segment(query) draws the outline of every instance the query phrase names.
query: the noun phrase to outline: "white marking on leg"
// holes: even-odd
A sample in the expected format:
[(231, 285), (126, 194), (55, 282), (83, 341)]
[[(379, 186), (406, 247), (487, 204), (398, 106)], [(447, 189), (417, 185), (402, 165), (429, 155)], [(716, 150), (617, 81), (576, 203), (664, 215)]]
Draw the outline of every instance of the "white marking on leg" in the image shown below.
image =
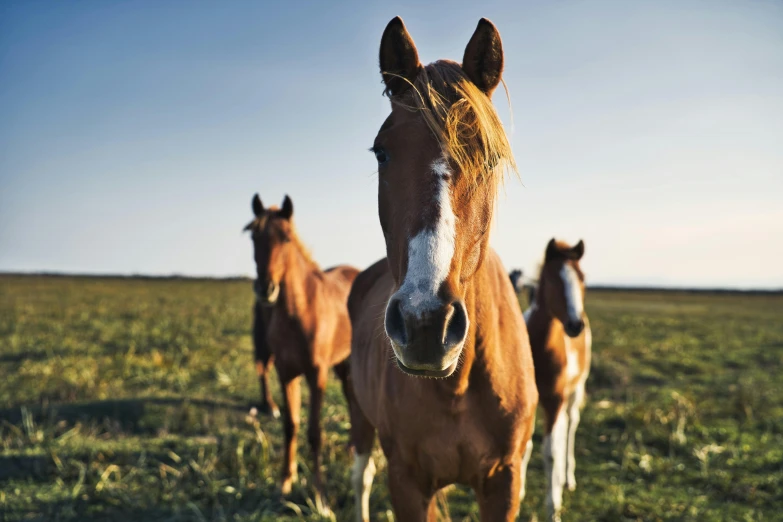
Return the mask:
[(574, 392), (569, 399), (568, 410), (568, 434), (566, 470), (566, 485), (570, 492), (576, 490), (575, 469), (575, 435), (580, 421), (581, 407), (584, 400), (585, 388), (585, 382), (583, 379), (577, 386)]
[(575, 268), (566, 262), (560, 270), (560, 276), (564, 284), (567, 310), (568, 315), (571, 320), (578, 321), (582, 319), (584, 309), (581, 282)]
[(370, 452), (365, 454), (356, 454), (354, 458), (354, 462), (352, 470), (352, 479), (355, 495), (355, 504), (356, 520), (359, 522), (368, 522), (370, 518), (369, 507), (369, 503), (371, 488), (376, 469)]
[(565, 481), (566, 466), (567, 434), (568, 423), (566, 414), (562, 406), (550, 434), (544, 437), (544, 464), (548, 487), (546, 503), (549, 520), (554, 521), (559, 521), (562, 504), (562, 494)]
[(521, 466), (521, 481), (520, 494), (519, 496), (520, 502), (523, 501), (526, 494), (526, 475), (529, 462), (532, 454), (533, 446), (532, 437), (527, 443)]

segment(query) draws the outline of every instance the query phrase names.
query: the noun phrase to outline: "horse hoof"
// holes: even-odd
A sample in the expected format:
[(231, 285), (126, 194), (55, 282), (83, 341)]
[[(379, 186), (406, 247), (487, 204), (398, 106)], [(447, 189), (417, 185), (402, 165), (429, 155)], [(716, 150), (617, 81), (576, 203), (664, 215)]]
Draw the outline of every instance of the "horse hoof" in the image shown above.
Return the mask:
[(573, 478), (566, 481), (566, 486), (568, 490), (572, 492), (575, 491), (576, 487), (576, 482)]
[[(262, 403), (257, 407), (251, 407), (251, 415), (256, 416), (257, 414), (270, 415), (276, 419), (280, 417), (280, 411), (276, 405), (274, 407), (267, 403)], [(253, 411), (258, 413), (252, 413)]]

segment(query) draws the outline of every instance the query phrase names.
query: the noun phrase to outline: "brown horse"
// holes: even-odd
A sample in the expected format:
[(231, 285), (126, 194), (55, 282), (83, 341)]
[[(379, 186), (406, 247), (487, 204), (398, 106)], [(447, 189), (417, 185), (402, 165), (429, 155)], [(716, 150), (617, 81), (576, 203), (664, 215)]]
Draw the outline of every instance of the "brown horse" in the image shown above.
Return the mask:
[(537, 395), (528, 337), (510, 281), (496, 253), (487, 245), (497, 189), (506, 168), (515, 168), (509, 143), (489, 96), (500, 82), (504, 56), (499, 35), (490, 21), (482, 19), (466, 48), (462, 65), (446, 60), (422, 66), (415, 46), (400, 17), (389, 22), (381, 40), (380, 67), (392, 108), (375, 139), (373, 150), (379, 165), (379, 216), (388, 256), (361, 273), (355, 282), (348, 301), (353, 329), (351, 372), (355, 401), (352, 405), (352, 442), (356, 451), (353, 473), (358, 520), (369, 519), (369, 495), (374, 469), (370, 454), (376, 431), (388, 463), (389, 490), (396, 520), (408, 522), (434, 520), (436, 512), (435, 492), (451, 483), (468, 484), (475, 490), (482, 519), (512, 521), (518, 510), (523, 481), (522, 458), (532, 434)]
[(300, 419), (300, 376), (304, 375), (310, 390), (310, 410), (307, 435), (312, 454), (316, 500), (319, 510), (325, 510), (320, 464), (320, 413), (330, 366), (334, 366), (348, 399), (349, 394), (348, 379), (351, 327), (346, 305), (350, 287), (358, 272), (355, 268), (343, 265), (322, 271), (312, 259), (300, 240), (294, 228), (292, 200), (286, 195), (281, 208), (272, 207), (265, 210), (257, 194), (252, 202), (256, 218), (246, 228), (252, 231), (257, 272), (257, 295), (258, 305), (269, 308), (269, 316), (263, 322), (266, 328), (266, 341), (281, 383), (284, 398), (283, 409), (285, 444), (281, 491), (284, 495), (290, 493), (296, 474), (296, 443)]
[(585, 397), (585, 383), (589, 374), (591, 354), (591, 330), (584, 309), (585, 284), (579, 261), (585, 252), (583, 240), (573, 247), (552, 238), (547, 247), (544, 264), (541, 270), (535, 300), (524, 314), (530, 336), (540, 401), (545, 413), (545, 434), (543, 442), (543, 458), (548, 487), (546, 503), (550, 520), (559, 520), (564, 485), (573, 491), (576, 487), (575, 474), (574, 439)]
[[(267, 342), (266, 327), (272, 315), (272, 308), (265, 305), (266, 301), (265, 293), (261, 289), (260, 280), (256, 279), (253, 284), (254, 293), (256, 297), (253, 313), (253, 332), (254, 356), (256, 371), (259, 380), (261, 396), (261, 400), (258, 407), (260, 413), (273, 415), (276, 419), (280, 416), (279, 409), (273, 400), (268, 382), (268, 377), (273, 361), (272, 353)], [(252, 200), (252, 208), (256, 217), (243, 229), (253, 231), (254, 236), (263, 230), (266, 222), (266, 212), (257, 193)]]

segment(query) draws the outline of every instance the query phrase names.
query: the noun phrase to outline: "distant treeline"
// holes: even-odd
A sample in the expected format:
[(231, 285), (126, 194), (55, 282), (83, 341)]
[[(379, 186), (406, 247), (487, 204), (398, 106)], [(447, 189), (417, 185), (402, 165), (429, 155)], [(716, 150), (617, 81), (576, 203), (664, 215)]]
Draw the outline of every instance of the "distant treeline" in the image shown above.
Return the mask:
[[(155, 275), (133, 274), (129, 275), (117, 274), (74, 274), (51, 272), (0, 272), (0, 277), (33, 277), (87, 279), (106, 279), (152, 281), (174, 281), (178, 280), (197, 281), (251, 281), (252, 277), (244, 276), (228, 276), (222, 277), (200, 276), (190, 276), (174, 274), (168, 275)], [(743, 289), (713, 288), (703, 287), (699, 288), (659, 286), (588, 285), (589, 290), (607, 292), (641, 292), (657, 293), (666, 292), (692, 294), (728, 294), (763, 295), (783, 295), (783, 288), (775, 289)]]

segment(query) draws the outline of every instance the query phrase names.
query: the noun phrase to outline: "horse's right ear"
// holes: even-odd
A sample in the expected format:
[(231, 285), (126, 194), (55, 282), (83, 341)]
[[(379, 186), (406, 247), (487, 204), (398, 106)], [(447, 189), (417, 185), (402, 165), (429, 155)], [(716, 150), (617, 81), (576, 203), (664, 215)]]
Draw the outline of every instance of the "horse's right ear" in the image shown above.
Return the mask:
[(488, 19), (482, 18), (479, 23), (465, 50), (462, 66), (463, 70), (470, 79), (481, 91), (490, 96), (500, 82), (504, 64), (504, 58), (501, 40), (498, 30)]
[(291, 198), (287, 195), (285, 195), (283, 203), (281, 209), (277, 212), (281, 217), (287, 220), (291, 219), (293, 212), (293, 204)]
[(256, 217), (260, 217), (264, 212), (264, 207), (257, 192), (252, 199), (252, 208), (254, 213)]
[(546, 263), (562, 255), (557, 245), (555, 238), (552, 238), (549, 242), (547, 246), (545, 257), (545, 263)]
[(386, 88), (384, 93), (391, 97), (400, 95), (410, 88), (422, 66), (419, 60), (417, 49), (401, 18), (396, 17), (387, 24), (381, 40), (379, 61), (381, 72)]

